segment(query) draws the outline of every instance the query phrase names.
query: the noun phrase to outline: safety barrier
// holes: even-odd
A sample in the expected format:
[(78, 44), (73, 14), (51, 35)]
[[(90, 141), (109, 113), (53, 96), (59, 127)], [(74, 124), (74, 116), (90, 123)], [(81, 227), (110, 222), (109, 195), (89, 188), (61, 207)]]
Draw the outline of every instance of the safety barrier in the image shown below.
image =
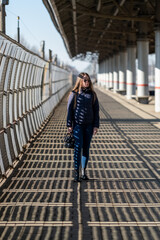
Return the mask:
[(52, 112), (55, 107), (72, 85), (71, 77), (72, 78), (71, 72), (61, 67), (54, 65), (50, 62), (46, 61), (32, 52), (28, 50), (6, 35), (0, 34), (0, 175), (5, 175), (7, 170), (12, 167), (15, 159), (18, 159), (26, 145), (30, 140), (39, 130), (44, 124)]

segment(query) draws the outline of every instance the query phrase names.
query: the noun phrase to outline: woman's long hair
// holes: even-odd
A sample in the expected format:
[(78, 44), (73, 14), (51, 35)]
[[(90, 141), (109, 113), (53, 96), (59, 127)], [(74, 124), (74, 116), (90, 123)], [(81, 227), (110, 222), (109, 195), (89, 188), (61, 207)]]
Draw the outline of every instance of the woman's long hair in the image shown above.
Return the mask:
[(89, 88), (93, 93), (94, 91), (93, 85), (90, 78), (90, 77), (87, 73), (81, 72), (83, 73), (80, 73), (77, 78), (77, 80), (73, 89), (71, 90), (78, 93), (80, 93), (82, 88), (83, 83), (83, 79), (80, 77), (79, 76), (81, 76), (86, 79), (89, 80)]

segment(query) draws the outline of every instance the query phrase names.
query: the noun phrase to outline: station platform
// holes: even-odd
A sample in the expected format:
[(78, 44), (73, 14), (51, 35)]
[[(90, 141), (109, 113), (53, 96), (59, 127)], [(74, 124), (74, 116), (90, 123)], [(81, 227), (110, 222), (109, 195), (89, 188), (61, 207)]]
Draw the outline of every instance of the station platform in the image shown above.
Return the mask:
[(20, 239), (71, 240), (160, 240), (160, 128), (159, 130), (160, 121), (157, 114), (152, 111), (152, 104), (144, 106), (139, 104), (134, 100), (128, 100), (124, 97), (96, 87), (96, 91), (100, 102), (100, 128), (97, 134), (93, 137), (90, 150), (90, 159), (88, 165), (87, 174), (90, 180), (79, 183), (73, 182), (73, 150), (64, 148), (63, 143), (63, 138), (67, 131), (66, 124), (66, 112), (67, 95), (55, 110), (53, 115), (44, 129), (29, 146), (11, 174), (1, 186), (0, 193), (0, 240), (9, 239)]

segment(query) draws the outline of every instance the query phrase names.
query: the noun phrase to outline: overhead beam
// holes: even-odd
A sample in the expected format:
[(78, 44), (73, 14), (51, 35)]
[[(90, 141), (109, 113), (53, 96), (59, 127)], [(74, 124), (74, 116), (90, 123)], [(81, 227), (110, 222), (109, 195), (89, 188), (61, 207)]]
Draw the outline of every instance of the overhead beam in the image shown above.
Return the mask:
[(76, 9), (76, 1), (74, 0), (72, 0), (72, 9), (73, 23), (74, 32), (75, 46), (75, 51), (77, 55), (78, 53), (78, 44), (77, 29), (77, 24)]
[[(138, 24), (136, 23), (144, 23), (142, 22), (150, 23), (150, 35), (147, 36), (151, 39), (150, 46), (150, 50), (154, 45), (154, 34), (153, 27), (155, 26), (156, 18), (156, 13), (155, 15), (156, 7), (155, 2), (159, 2), (160, 0), (154, 0), (156, 1), (148, 0), (141, 1), (135, 0), (130, 0), (129, 2), (126, 0), (108, 0), (110, 1), (97, 0), (89, 2), (73, 0), (65, 1), (55, 0), (42, 0), (45, 4), (49, 12), (53, 22), (60, 33), (66, 46), (68, 52), (71, 58), (72, 57), (79, 54), (79, 52), (86, 50), (86, 52), (91, 49), (93, 53), (95, 48), (100, 54), (103, 58), (103, 54), (105, 51), (105, 55), (118, 50), (121, 46), (125, 46), (125, 44), (128, 39), (128, 34), (134, 29), (135, 34)], [(83, 6), (81, 2), (85, 4)]]
[(70, 7), (70, 3), (65, 4), (63, 3), (61, 7), (59, 9), (59, 13), (62, 13), (65, 9)]
[[(149, 23), (153, 22), (153, 19), (150, 18), (153, 16), (148, 17), (144, 16), (142, 17), (126, 16), (122, 16), (118, 15), (116, 16), (104, 14), (88, 11), (87, 12), (80, 10), (76, 10), (76, 13), (79, 13), (83, 15), (96, 17), (100, 18), (109, 19), (116, 20), (125, 21), (123, 20), (130, 21), (141, 22), (145, 22)], [(66, 10), (72, 11), (72, 9), (68, 9)]]
[(152, 9), (154, 12), (155, 10), (155, 8), (151, 0), (147, 0), (147, 1)]
[[(109, 37), (111, 38), (107, 37), (105, 37), (104, 36), (103, 41), (110, 41), (121, 42), (127, 40), (123, 38), (120, 39), (120, 38), (115, 39), (117, 38), (113, 38)], [(82, 34), (79, 34), (78, 32), (78, 37), (81, 38), (87, 38), (87, 36)], [(96, 40), (99, 39), (99, 36), (95, 37), (93, 37), (91, 38)]]
[[(107, 48), (109, 52), (111, 50), (114, 49), (114, 50), (118, 49), (118, 48), (117, 44), (116, 46), (112, 44), (105, 44), (99, 45), (96, 49), (96, 44), (88, 44), (86, 45), (85, 43), (81, 43), (81, 50), (82, 48), (86, 50), (85, 51), (92, 51), (93, 52), (98, 51), (104, 49), (106, 50)], [(87, 47), (87, 50), (86, 49)], [(90, 47), (90, 50), (89, 49)]]
[[(109, 29), (111, 27), (111, 23), (113, 26), (113, 22), (112, 24), (113, 20), (111, 18), (108, 23), (107, 24), (107, 25), (104, 30), (99, 37), (99, 41), (98, 39), (97, 44), (98, 46), (99, 44), (103, 38), (105, 34), (105, 31)], [(117, 8), (112, 15), (114, 16), (114, 17), (118, 15), (119, 9)], [(123, 6), (126, 0), (121, 0), (119, 4), (121, 6)]]
[(121, 12), (124, 14), (128, 13), (125, 11), (124, 10), (120, 5), (121, 4), (119, 4), (114, 0), (112, 0), (114, 4), (119, 10)]
[[(114, 49), (115, 46), (111, 43), (105, 43), (107, 44), (102, 44), (96, 49), (104, 47), (108, 47), (109, 49), (113, 47)], [(95, 48), (96, 44), (92, 43), (88, 44), (90, 43), (86, 44), (82, 42), (81, 45), (82, 46), (86, 47), (86, 46), (90, 45), (88, 46)]]
[[(118, 34), (126, 35), (127, 34), (131, 32), (133, 33), (133, 31), (129, 31), (128, 29), (126, 34), (126, 31), (111, 30), (106, 30), (105, 33), (109, 33)], [(95, 32), (102, 32), (105, 30), (101, 28), (102, 29), (98, 28), (93, 28), (92, 31)], [(78, 26), (78, 29), (86, 30), (90, 30), (88, 26), (88, 28), (86, 27)]]

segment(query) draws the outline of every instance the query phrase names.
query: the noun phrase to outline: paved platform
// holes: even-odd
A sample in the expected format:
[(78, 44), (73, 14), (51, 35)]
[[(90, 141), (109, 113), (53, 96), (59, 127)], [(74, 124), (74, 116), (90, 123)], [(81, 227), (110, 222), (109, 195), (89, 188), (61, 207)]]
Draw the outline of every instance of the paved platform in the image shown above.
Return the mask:
[(90, 179), (77, 184), (73, 182), (73, 150), (65, 149), (63, 146), (62, 140), (66, 132), (66, 104), (67, 98), (65, 98), (59, 106), (43, 131), (35, 140), (26, 151), (22, 159), (17, 165), (15, 169), (1, 188), (0, 195), (0, 239), (24, 239), (39, 239), (86, 240), (160, 240), (160, 130), (154, 124), (159, 123), (158, 117), (142, 117), (134, 109), (135, 113), (128, 107), (123, 98), (118, 98), (114, 93), (112, 98), (110, 92), (103, 93), (97, 89), (100, 105), (101, 126), (97, 135), (93, 137), (90, 152), (90, 159), (87, 173)]

